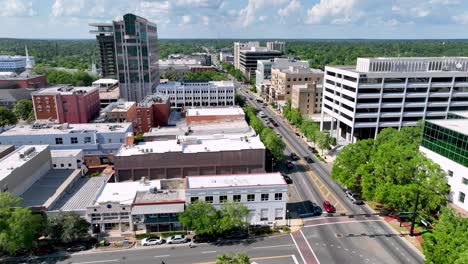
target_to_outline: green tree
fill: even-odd
[[[283,108],[283,115],[286,119],[290,121],[291,119],[291,115],[292,107],[291,100],[287,100],[287,101],[284,107]]]
[[[60,240],[63,242],[67,243],[75,241],[87,235],[90,225],[91,224],[77,214],[73,212],[62,212],[54,216],[49,217],[46,230],[47,230],[47,233],[51,238]]]
[[[299,110],[300,109],[295,108],[293,110],[292,108],[290,115],[290,119],[291,123],[295,126],[300,126],[302,122],[302,116]]]
[[[328,132],[321,132],[317,134],[317,144],[320,149],[321,149],[322,155],[324,150],[328,150],[330,148],[331,138]]]
[[[237,90],[235,93],[235,104],[239,106],[240,107],[244,107],[246,103],[244,97],[237,93]]]
[[[250,259],[247,254],[243,253],[237,253],[236,255],[232,256],[229,255],[225,253],[224,254],[217,256],[216,263],[217,264],[250,264]]]
[[[468,218],[465,218],[457,214],[453,209],[446,208],[442,210],[439,220],[434,224],[434,228],[431,232],[423,234],[423,241],[422,245],[424,252],[426,263],[448,264],[451,263],[468,263]]]
[[[2,192],[0,195],[0,250],[9,254],[13,254],[22,249],[27,249],[31,248],[33,242],[38,236],[42,230],[43,226],[43,216],[32,214],[30,208],[21,208],[22,199],[13,197],[9,192]]]
[[[216,234],[218,231],[217,226],[219,217],[217,212],[212,204],[207,203],[199,200],[188,205],[185,211],[179,214],[179,222],[185,227],[196,232],[198,234]]]
[[[271,129],[267,128],[264,128],[262,132],[261,137],[262,141],[265,145],[265,146],[276,160],[282,160],[284,157],[283,152],[284,154],[285,144]]]
[[[13,109],[13,112],[19,120],[20,119],[26,120],[30,119],[31,115],[34,116],[33,104],[31,100],[27,99],[21,99],[23,100],[19,100],[15,105]]]
[[[240,203],[234,202],[225,202],[222,206],[219,212],[219,218],[217,224],[218,231],[222,233],[228,231],[236,229],[247,229],[248,223],[246,220],[248,214],[248,210],[246,206]]]
[[[2,106],[0,106],[0,128],[3,128],[8,125],[12,125],[17,123],[17,118],[15,114],[10,110]]]
[[[256,93],[257,93],[257,89],[255,85],[252,85],[252,87],[250,89],[251,92]]]

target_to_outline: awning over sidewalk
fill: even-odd
[[[176,213],[183,212],[184,210],[184,203],[174,203],[170,204],[163,204],[141,205],[134,205],[131,212],[132,215],[156,214],[172,213]]]

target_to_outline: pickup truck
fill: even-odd
[[[363,202],[358,194],[354,194],[350,191],[348,189],[345,193],[348,198],[355,204],[363,204]]]

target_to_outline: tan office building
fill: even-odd
[[[321,84],[314,84],[307,83],[305,84],[292,85],[291,102],[292,108],[299,108],[301,115],[310,115],[321,112],[322,94],[322,88]]]
[[[271,75],[271,87],[269,95],[269,100],[274,101],[291,100],[292,85],[297,85],[321,83],[323,78],[323,71],[315,69],[311,69],[307,67],[297,66],[291,66],[286,69],[277,69],[273,68]]]

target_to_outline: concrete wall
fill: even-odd
[[[181,178],[191,175],[237,174],[244,173],[256,173],[265,172],[265,150],[257,149],[250,150],[215,152],[191,153],[172,152],[162,153],[149,153],[130,156],[116,156],[114,160],[115,166],[116,181],[139,180],[143,177],[151,179]]]

